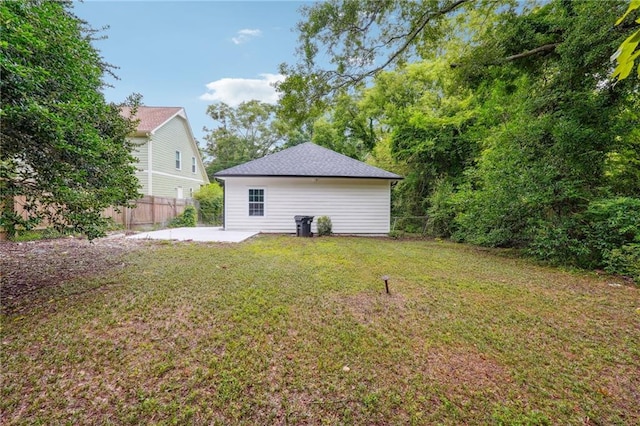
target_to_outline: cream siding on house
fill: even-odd
[[[177,178],[173,176],[168,176],[156,173],[153,173],[153,195],[165,197],[176,198],[177,196],[177,188],[182,187],[182,192],[184,197],[189,197],[190,192],[189,187],[196,191],[204,184],[201,180],[186,178]]]
[[[141,187],[140,186],[139,192],[145,195],[149,193],[148,173],[144,172],[137,172],[136,175],[137,178]]]
[[[225,230],[245,230],[267,232],[295,233],[296,229],[294,215],[307,215],[315,217],[312,226],[312,231],[317,232],[316,223],[317,217],[326,215],[331,218],[334,233],[357,234],[384,234],[390,231],[390,181],[386,179],[336,178],[312,178],[308,177],[294,178],[268,177],[261,178],[243,177],[225,177]],[[264,189],[265,201],[265,217],[248,216],[248,194],[250,189]]]
[[[190,159],[193,154],[193,149],[188,137],[189,131],[186,126],[186,122],[181,117],[175,117],[168,122],[164,126],[160,127],[152,137],[154,144],[153,157],[154,155],[154,166],[153,171],[167,173],[178,176],[192,178],[194,177],[189,168],[185,168],[185,158]],[[181,151],[182,164],[181,171],[175,168],[176,151]]]
[[[150,195],[174,198],[178,196],[180,186],[184,197],[190,197],[190,187],[195,191],[207,183],[204,169],[201,165],[200,155],[191,139],[191,132],[185,119],[179,116],[175,116],[155,131],[149,138],[133,138],[136,143],[143,143],[132,152],[139,160],[136,166],[140,171],[136,174],[142,186],[141,192],[146,195]],[[180,151],[182,160],[181,169],[176,169],[176,151]],[[191,167],[192,157],[196,157],[198,166],[194,174]],[[151,148],[151,171],[149,167],[149,148]],[[151,178],[151,185],[148,184]]]
[[[148,154],[149,147],[147,142],[147,138],[137,137],[131,139],[135,146],[131,154],[139,160],[135,163],[136,171],[135,175],[138,179],[141,186],[139,191],[143,194],[150,194],[148,178],[149,176],[148,164],[149,152]]]
[[[148,170],[148,153],[147,138],[137,137],[130,139],[134,143],[135,147],[132,153],[138,160],[138,163],[136,163],[136,168],[144,171]]]

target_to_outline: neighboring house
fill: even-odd
[[[134,118],[139,120],[136,132],[132,137],[137,146],[132,154],[139,159],[137,176],[142,186],[141,192],[145,195],[158,196],[172,198],[192,198],[195,191],[209,182],[196,141],[194,137],[184,109],[180,107],[156,107],[140,106]],[[122,116],[130,117],[131,109],[126,107],[122,109]]]
[[[392,183],[403,178],[399,175],[380,169],[311,143],[304,143],[216,173],[216,177],[224,180],[224,229],[229,230],[238,230],[291,233],[296,231],[294,216],[299,215],[315,216],[311,230],[317,233],[316,220],[319,216],[327,216],[331,219],[334,233],[351,234],[384,234],[390,231],[390,189]]]

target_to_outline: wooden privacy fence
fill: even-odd
[[[105,209],[102,213],[102,217],[112,218],[116,225],[121,225],[127,229],[131,229],[149,227],[156,225],[166,225],[172,219],[183,212],[188,205],[192,205],[199,210],[199,204],[197,200],[193,199],[181,199],[151,196],[146,196],[135,201],[135,207],[131,208],[121,208],[119,213],[112,207]],[[28,219],[29,214],[25,207],[25,196],[14,197],[13,204],[14,211],[24,219]],[[49,222],[45,218],[35,229],[44,229],[49,226]],[[0,241],[6,239],[6,234],[3,228],[0,227]]]
[[[106,209],[103,213],[103,217],[109,217],[113,219],[115,223],[121,225],[127,229],[137,228],[159,224],[165,225],[172,219],[183,212],[188,205],[193,205],[198,208],[196,199],[181,199],[153,196],[146,196],[135,201],[136,206],[133,208],[121,208],[119,213],[113,208]]]

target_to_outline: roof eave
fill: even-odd
[[[358,179],[369,179],[392,180],[402,180],[405,178],[401,176],[392,177],[372,176],[355,176],[333,175],[293,175],[289,174],[285,175],[275,175],[253,174],[219,174],[217,173],[213,176],[217,178],[234,177],[250,177],[255,178],[257,177],[264,178],[331,178]]]

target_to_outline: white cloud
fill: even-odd
[[[242,29],[238,31],[236,36],[231,39],[234,44],[238,45],[247,42],[251,39],[262,35],[262,31],[259,29]]]
[[[225,78],[211,82],[206,85],[208,91],[200,96],[200,100],[219,102],[224,102],[233,107],[237,106],[242,102],[255,99],[267,103],[273,104],[277,103],[279,96],[275,89],[274,84],[284,80],[284,76],[279,74],[274,74],[264,73],[259,75],[261,79]]]

